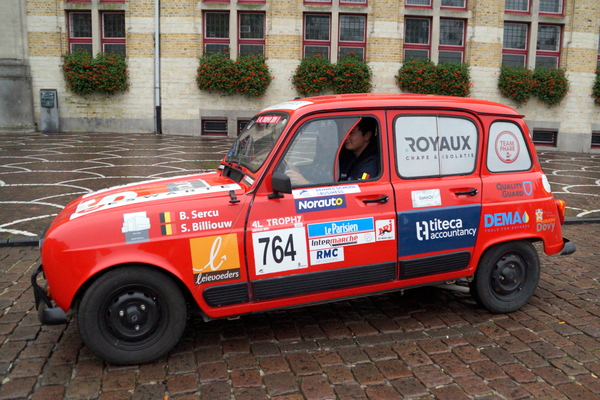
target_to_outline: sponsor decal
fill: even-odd
[[[495,143],[495,150],[496,154],[500,160],[504,163],[509,164],[514,162],[518,158],[520,151],[520,146],[516,136],[512,132],[508,131],[502,131],[497,137]]]
[[[529,227],[530,218],[527,212],[509,211],[511,212],[504,212],[484,215],[484,226],[487,232],[500,231],[500,230],[519,229]]]
[[[336,195],[332,196],[319,197],[306,199],[299,199],[295,200],[295,205],[297,213],[304,213],[308,212],[328,210],[346,208],[346,199],[344,195]]]
[[[251,225],[253,230],[253,231],[268,230],[272,227],[291,225],[293,224],[296,227],[303,227],[302,216],[298,215],[299,216],[292,216],[276,218],[265,219],[264,221],[253,221]]]
[[[440,206],[442,205],[440,189],[433,189],[429,190],[411,191],[412,202],[413,208],[427,207]]]
[[[206,283],[212,283],[222,281],[240,279],[240,267],[237,238],[237,234],[221,235],[190,239],[190,248],[192,259],[192,265],[195,285],[200,285]]]
[[[311,265],[316,265],[337,262],[344,261],[344,247],[338,248],[329,248],[310,252],[310,257]]]
[[[318,197],[332,195],[338,195],[354,193],[360,193],[361,191],[359,185],[346,185],[342,186],[324,187],[319,188],[301,189],[296,189],[292,191],[293,197],[296,198],[305,198]]]
[[[393,240],[395,239],[395,228],[394,219],[390,219],[386,220],[376,220],[376,241]]]
[[[138,188],[137,191],[129,190],[124,190],[120,192],[108,194],[103,197],[96,197],[92,198],[86,197],[80,202],[75,211],[70,217],[71,220],[79,217],[99,210],[152,201],[168,198],[203,194],[205,193],[227,191],[240,189],[239,184],[231,184],[211,186],[206,182],[201,180],[178,182],[165,184],[165,183],[156,182],[154,186]],[[96,192],[93,196],[98,196]]]
[[[161,232],[162,235],[171,235],[174,233],[173,230],[173,224],[171,224],[172,220],[170,212],[165,212],[159,214]]]
[[[267,124],[280,122],[281,116],[275,115],[273,116],[259,116],[256,120],[257,123],[265,123]]]
[[[409,147],[413,153],[419,152],[423,153],[431,151],[459,151],[472,150],[471,146],[469,143],[471,136],[454,135],[456,136],[442,136],[428,137],[422,136],[417,138],[409,137],[403,138],[406,140]]]
[[[146,211],[142,212],[139,212],[123,214],[123,220],[122,231],[125,235],[125,240],[126,244],[145,242],[149,241],[149,230],[151,226],[150,220],[147,216]]]
[[[475,243],[481,211],[481,205],[467,205],[469,206],[448,207],[426,210],[411,211],[398,213],[399,239],[399,256],[406,256],[431,252],[473,247]]]
[[[182,223],[180,227],[182,233],[203,231],[208,230],[223,229],[232,227],[232,221],[215,221],[207,218],[219,218],[219,210],[206,210],[202,211],[198,210],[192,210],[190,211],[179,211],[179,217],[180,221],[185,221],[203,220],[198,222]]]
[[[543,209],[536,209],[536,231],[538,232],[545,231],[549,231],[554,232],[555,227],[556,223],[556,218],[544,218],[544,213]]]
[[[501,192],[502,197],[514,197],[531,196],[533,192],[533,185],[531,181],[522,181],[524,182],[512,183],[500,183],[496,184],[496,189]]]
[[[255,271],[256,275],[263,275],[272,273],[308,268],[308,258],[306,246],[305,227],[296,227],[294,228],[257,232],[253,232],[252,236],[252,240],[254,255]]]
[[[308,228],[309,246],[311,250],[323,249],[333,247],[370,243],[375,242],[375,235],[373,218],[363,218],[357,219],[314,224],[309,224]]]

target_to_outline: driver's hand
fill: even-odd
[[[285,173],[290,179],[292,184],[297,186],[298,185],[303,185],[311,183],[303,177],[303,175],[296,171],[291,169],[288,169]]]

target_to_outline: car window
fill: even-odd
[[[342,117],[338,118],[323,118],[310,120],[302,125],[298,130],[283,159],[277,167],[278,171],[286,173],[291,178],[293,187],[298,187],[310,185],[321,185],[335,183],[338,179],[338,155],[347,135],[360,121],[362,117]]]
[[[495,173],[525,171],[531,169],[532,165],[532,159],[527,147],[523,132],[517,124],[506,121],[497,121],[491,124],[488,140],[487,163],[488,170]]]
[[[394,129],[397,170],[401,177],[406,178],[436,177],[454,175],[462,175],[471,173],[475,170],[477,150],[478,131],[475,123],[467,118],[447,116],[422,115],[414,116],[400,116],[395,120]]]

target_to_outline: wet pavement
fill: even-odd
[[[39,264],[38,248],[32,244],[61,207],[77,196],[96,189],[153,178],[168,177],[212,169],[227,150],[231,140],[147,135],[71,134],[0,134],[0,234],[5,246],[0,248],[0,400],[7,399],[324,399],[574,399],[600,399],[600,262],[598,245],[600,210],[600,155],[547,152],[537,149],[556,196],[567,201],[570,224],[564,226],[564,235],[576,243],[578,251],[570,256],[541,256],[542,277],[532,300],[516,313],[493,315],[478,307],[468,295],[436,288],[423,288],[324,305],[246,316],[236,320],[205,321],[192,317],[181,340],[169,356],[147,365],[120,367],[104,364],[82,345],[74,315],[65,326],[39,326],[30,284],[31,271]]]
[[[0,134],[0,243],[34,243],[56,214],[70,201],[83,194],[107,187],[155,178],[168,177],[212,170],[227,151],[233,140],[226,138],[186,137],[177,136],[100,134]],[[575,219],[588,218],[600,218],[600,155],[550,152],[539,148],[539,158],[551,183],[555,196],[567,202],[567,217]]]

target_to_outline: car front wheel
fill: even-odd
[[[105,361],[115,364],[139,364],[156,360],[169,352],[181,337],[186,324],[187,312],[185,300],[180,290],[170,277],[160,271],[144,266],[127,266],[112,270],[103,275],[93,283],[83,296],[78,311],[78,327],[83,340],[87,347]]]
[[[473,281],[470,285],[471,293],[477,303],[494,313],[504,313],[516,311],[528,302],[537,287],[540,275],[540,266],[537,252],[532,244],[526,241],[516,241],[496,245],[486,251],[481,259]]]

